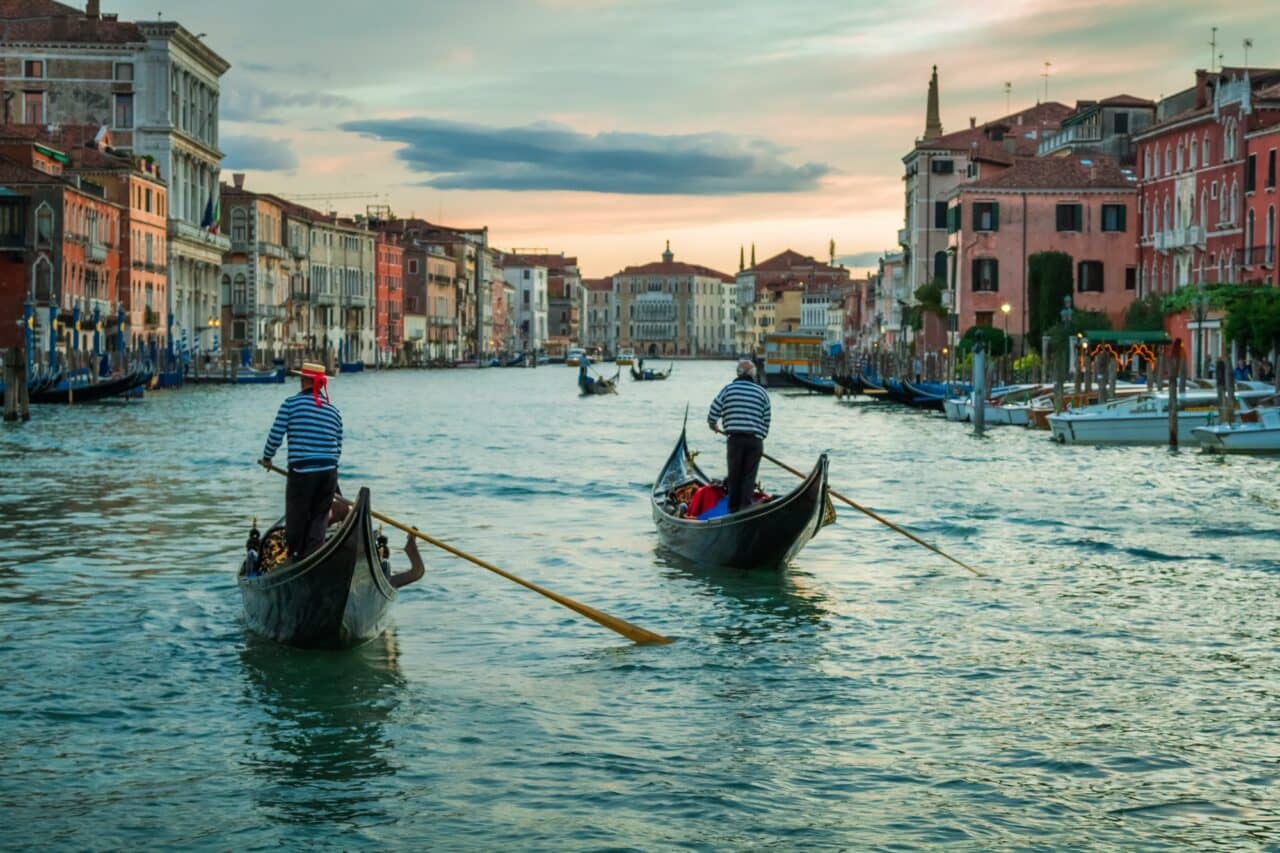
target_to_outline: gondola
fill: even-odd
[[[637,363],[633,363],[630,368],[630,372],[634,381],[661,381],[667,379],[673,371],[674,367],[674,362],[670,363],[667,372],[644,369],[643,364],[643,359],[639,359]]]
[[[851,394],[862,394],[864,389],[861,374],[850,374],[846,375],[833,375],[833,381],[842,387]]]
[[[908,405],[917,408],[941,412],[946,398],[944,387],[939,383],[915,383],[904,379],[903,384],[911,396]]]
[[[735,513],[704,521],[681,517],[671,499],[675,490],[692,485],[706,485],[711,481],[696,465],[687,449],[686,434],[683,429],[678,441],[651,490],[652,513],[662,546],[683,558],[701,566],[765,570],[780,570],[824,526],[836,519],[827,491],[828,459],[822,454],[807,478],[792,491]]]
[[[621,368],[617,369],[612,379],[598,378],[591,377],[588,373],[586,364],[579,365],[578,384],[581,393],[583,396],[617,394],[617,383],[620,377]]]
[[[799,374],[792,372],[790,375],[791,380],[798,386],[806,389],[811,392],[830,395],[835,393],[836,384],[834,380],[827,378],[810,376],[806,374]]]
[[[93,383],[81,378],[65,379],[53,384],[46,384],[39,390],[29,390],[28,399],[31,404],[76,404],[90,402],[124,394],[150,379],[150,371],[131,371],[125,375]]]
[[[352,509],[340,523],[332,526],[328,538],[317,550],[297,561],[288,561],[264,573],[246,574],[246,563],[241,564],[238,580],[248,625],[254,632],[286,645],[308,648],[350,648],[381,634],[396,590],[381,568],[371,521],[368,488],[362,488]],[[283,520],[267,531],[264,542],[283,526]]]

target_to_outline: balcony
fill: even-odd
[[[195,225],[176,219],[169,219],[168,224],[168,234],[170,238],[198,243],[224,253],[230,250],[231,242],[227,237],[220,234],[214,234]]]
[[[144,309],[144,325],[149,328],[154,328],[159,326],[159,313],[152,308],[148,307]]]
[[[311,298],[310,291],[304,288],[292,288],[290,291],[290,299],[295,303],[302,303],[309,302]]]
[[[245,317],[254,315],[254,306],[252,303],[245,301],[240,301],[236,302],[232,302],[230,307],[232,315],[238,317]]]
[[[104,244],[94,241],[89,244],[87,252],[87,259],[89,263],[101,264],[105,262],[107,253],[107,248]]]
[[[1154,236],[1153,244],[1155,249],[1160,252],[1166,252],[1180,250],[1189,250],[1199,245],[1203,245],[1204,239],[1203,229],[1197,225],[1191,225],[1184,228],[1175,228],[1157,232]]]
[[[301,246],[294,245],[290,249],[293,259],[299,261],[303,260],[308,257],[308,253],[307,249]]]
[[[344,299],[344,305],[355,308],[366,308],[370,307],[371,301],[370,296],[362,292],[347,294]]]
[[[905,247],[909,246],[910,232],[908,228],[902,228],[898,230],[898,246]]]
[[[314,304],[318,306],[335,306],[337,303],[337,294],[330,290],[314,290],[311,299]]]
[[[282,260],[286,259],[288,255],[285,248],[280,245],[272,243],[259,241],[257,244],[258,253],[264,255]]]

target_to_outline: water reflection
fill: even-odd
[[[656,562],[665,569],[664,574],[668,579],[691,583],[700,590],[700,594],[721,603],[740,617],[723,625],[720,631],[721,640],[732,642],[762,640],[774,636],[789,636],[799,629],[821,629],[829,612],[825,606],[826,594],[805,586],[805,579],[792,569],[771,572],[709,567],[690,561],[659,545],[654,551]]]
[[[259,711],[248,716],[257,721],[247,731],[248,747],[242,760],[252,772],[273,785],[261,792],[258,805],[288,822],[309,823],[318,818],[337,821],[381,815],[372,781],[395,774],[395,743],[384,726],[404,697],[406,683],[398,665],[398,645],[391,631],[354,650],[335,653],[290,649],[248,634],[241,658],[245,674],[245,697]]]

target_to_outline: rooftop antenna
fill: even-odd
[[[1253,40],[1250,38],[1243,39],[1244,61],[1244,66],[1247,71],[1249,64],[1248,57],[1249,51],[1253,46]]]
[[[1011,113],[1011,98],[1012,84],[1009,80],[1004,83],[1004,90],[1006,98],[1006,114]]]
[[[1044,80],[1044,102],[1048,103],[1049,91],[1049,81],[1051,65],[1051,62],[1045,60],[1044,65],[1044,71],[1041,75]]]
[[[1209,70],[1211,74],[1215,71],[1214,66],[1215,56],[1217,56],[1216,36],[1218,29],[1217,25],[1216,26],[1211,27],[1211,38],[1210,45],[1211,49]]]

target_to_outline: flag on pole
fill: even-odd
[[[207,202],[206,206],[202,219],[201,228],[215,235],[218,233],[220,220],[220,199],[215,200],[212,195]]]

